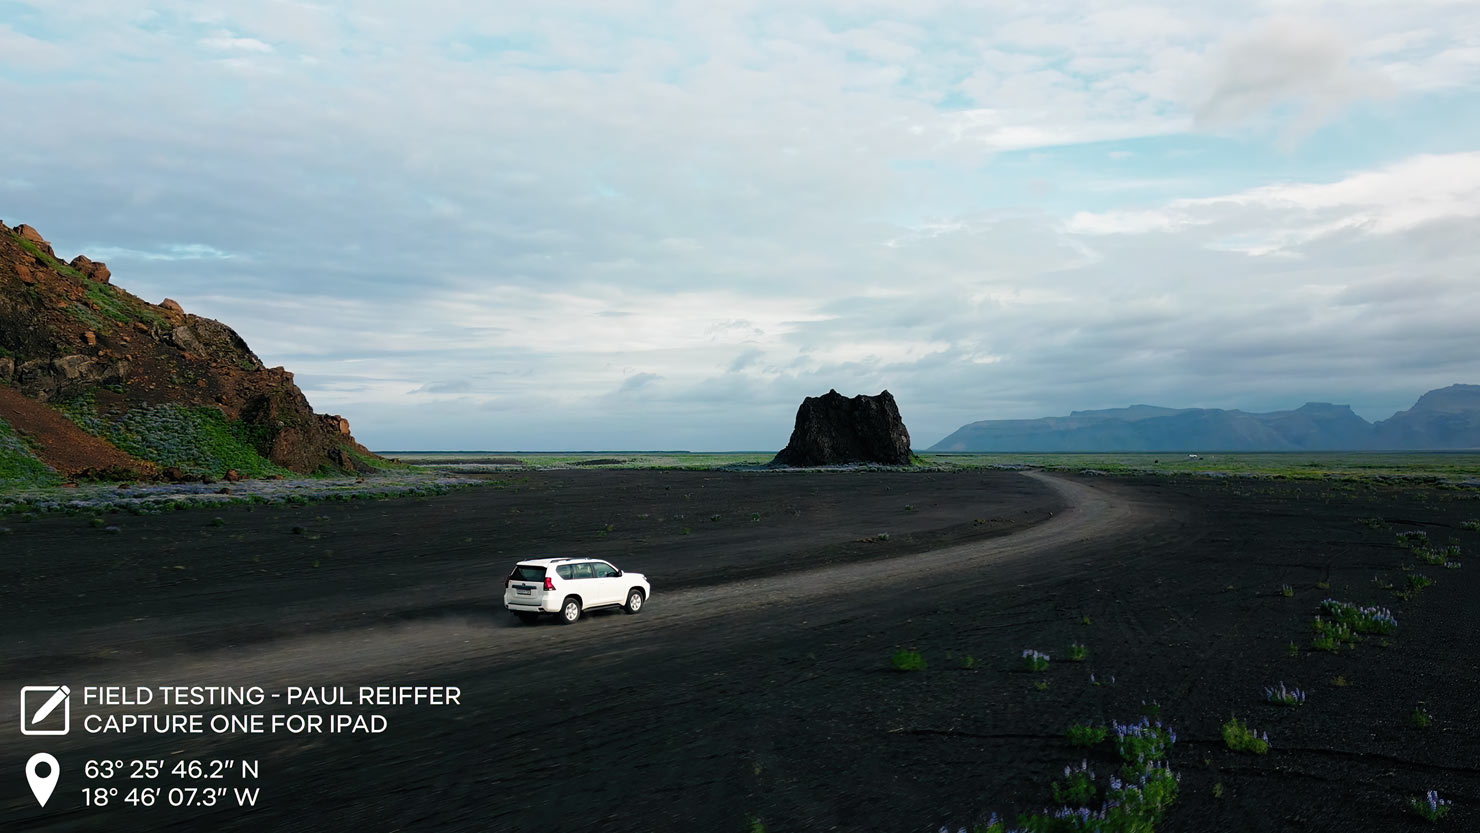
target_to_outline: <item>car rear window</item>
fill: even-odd
[[[562,565],[557,568],[557,575],[563,579],[571,579],[573,570],[572,565]]]
[[[510,577],[512,580],[533,581],[540,581],[545,577],[546,573],[545,567],[532,565],[516,565]]]

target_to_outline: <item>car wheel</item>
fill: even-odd
[[[635,614],[639,613],[643,606],[645,601],[642,591],[634,587],[629,593],[624,608],[624,612],[628,614]]]
[[[573,624],[580,619],[582,610],[580,601],[574,597],[569,597],[565,601],[562,607],[560,615],[560,621],[565,624]]]
[[[515,614],[523,624],[533,624],[538,621],[539,617],[537,613],[520,611]]]

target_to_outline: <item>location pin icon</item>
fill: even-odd
[[[47,803],[57,784],[60,772],[59,763],[53,755],[43,752],[34,754],[29,760],[26,767],[27,780],[36,798],[42,807]],[[42,766],[46,767],[46,774],[42,775],[38,771]]]

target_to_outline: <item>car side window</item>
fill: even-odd
[[[573,578],[578,579],[588,579],[593,577],[592,565],[589,563],[574,564],[574,571]]]
[[[572,567],[569,565],[560,565],[556,570],[558,576],[562,579],[568,580],[572,578]]]
[[[612,566],[604,563],[596,563],[593,565],[595,578],[608,578],[615,577],[616,571]]]

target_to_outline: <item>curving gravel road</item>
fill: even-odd
[[[263,805],[251,810],[81,808],[73,795],[43,812],[22,795],[0,803],[0,819],[23,821],[26,830],[226,829],[257,830],[617,830],[740,829],[752,810],[785,805],[785,818],[831,820],[855,818],[854,789],[881,789],[841,783],[810,797],[798,797],[793,783],[780,805],[756,788],[770,769],[809,772],[827,784],[829,759],[866,758],[880,730],[870,727],[871,689],[896,679],[875,674],[887,652],[907,639],[915,621],[948,616],[979,632],[1030,625],[1043,617],[1033,589],[1098,562],[1100,552],[1160,529],[1168,537],[1180,526],[1163,507],[1105,483],[1028,473],[1006,477],[1031,480],[1044,520],[997,537],[761,577],[664,590],[664,575],[653,574],[655,597],[638,617],[597,611],[575,626],[520,624],[497,606],[502,580],[409,589],[414,603],[389,591],[360,598],[357,611],[373,624],[282,634],[229,647],[178,652],[153,624],[144,648],[124,662],[76,657],[54,675],[73,686],[187,684],[265,687],[400,684],[456,685],[461,707],[378,709],[391,726],[384,734],[363,736],[72,736],[45,742],[0,733],[0,753],[9,760],[43,747],[73,765],[92,757],[252,757],[262,760]],[[18,686],[32,682],[16,664],[0,683],[0,710],[15,712]],[[157,705],[88,709],[103,715],[162,711]],[[888,766],[871,765],[862,782],[891,779]],[[955,505],[950,511],[969,520],[980,507]],[[330,595],[328,602],[351,610],[356,602]],[[409,604],[416,616],[396,618]]]

